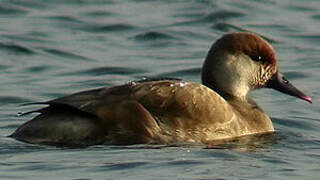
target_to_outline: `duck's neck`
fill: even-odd
[[[222,90],[217,86],[217,81],[216,83],[213,77],[210,77],[213,75],[209,72],[207,72],[207,68],[205,64],[202,69],[202,76],[201,74],[202,80],[202,84],[206,86],[214,91],[224,98],[224,99],[228,99],[230,96],[230,95]]]
[[[202,73],[202,84],[206,86],[211,89],[217,93],[227,101],[231,100],[235,100],[256,105],[256,104],[252,99],[248,97],[247,92],[235,93],[233,92],[237,92],[237,90],[233,90],[235,91],[228,89],[231,91],[226,91],[221,88],[219,88],[218,83],[217,83],[213,80],[215,79],[210,77],[210,74],[204,73]],[[247,89],[245,88],[238,88],[241,89]]]

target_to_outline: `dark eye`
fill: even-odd
[[[262,56],[258,56],[260,55],[256,56],[253,56],[251,57],[253,61],[257,61],[258,62],[263,60]]]

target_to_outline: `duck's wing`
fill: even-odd
[[[112,95],[117,95],[121,96],[121,94],[127,94],[123,91],[130,91],[130,89],[129,85],[121,85],[123,86],[118,86],[103,88],[95,89],[76,93],[66,96],[54,99],[49,101],[39,102],[24,104],[25,105],[48,105],[47,107],[27,112],[22,114],[23,115],[29,114],[32,113],[37,113],[35,112],[41,113],[47,110],[51,109],[59,109],[76,110],[95,115],[96,111],[100,105],[104,102],[103,100],[107,98],[108,98],[108,96],[112,97]]]
[[[101,88],[85,91],[80,92],[59,98],[54,99],[49,101],[32,103],[24,104],[27,105],[32,105],[37,104],[44,105],[48,105],[48,107],[24,113],[23,115],[37,112],[40,113],[50,109],[51,110],[54,108],[58,110],[64,110],[62,109],[72,110],[76,110],[91,114],[92,115],[98,116],[99,112],[104,108],[111,107],[119,103],[123,100],[129,100],[134,91],[137,91],[136,85],[138,84],[139,87],[143,87],[146,84],[150,84],[146,87],[151,87],[154,81],[158,83],[161,82],[171,81],[170,82],[174,81],[178,81],[179,79],[168,78],[164,78],[158,79],[152,78],[150,79],[142,79],[144,80],[130,82],[123,85],[109,87]],[[147,94],[149,92],[143,92]]]

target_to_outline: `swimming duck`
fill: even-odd
[[[181,142],[196,142],[205,143],[225,139],[255,134],[273,132],[274,128],[270,118],[263,111],[248,95],[253,90],[265,87],[274,89],[286,94],[297,97],[311,103],[311,98],[294,87],[278,70],[275,52],[271,45],[261,37],[253,33],[241,32],[227,34],[223,36],[214,43],[209,51],[202,68],[202,84],[170,78],[156,79],[146,79],[132,82],[122,85],[91,90],[77,93],[38,104],[43,104],[48,106],[35,111],[41,114],[21,125],[11,136],[18,140],[31,143],[73,145],[111,144],[124,145],[141,143],[156,144],[165,144]]]

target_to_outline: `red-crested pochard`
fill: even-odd
[[[49,101],[40,103],[48,106],[42,109],[34,111],[40,114],[22,125],[10,136],[16,139],[31,143],[37,143],[71,145],[117,144],[121,145],[142,143],[165,144],[183,142],[202,142],[202,143],[260,133],[274,132],[274,128],[270,119],[263,111],[248,95],[250,91],[264,87],[272,88],[289,95],[311,102],[311,98],[297,89],[278,71],[277,60],[274,50],[270,44],[256,34],[240,32],[227,34],[216,41],[210,49],[202,68],[202,84],[175,79],[166,78],[162,79],[147,79],[128,83],[123,85],[103,88],[81,92]]]

